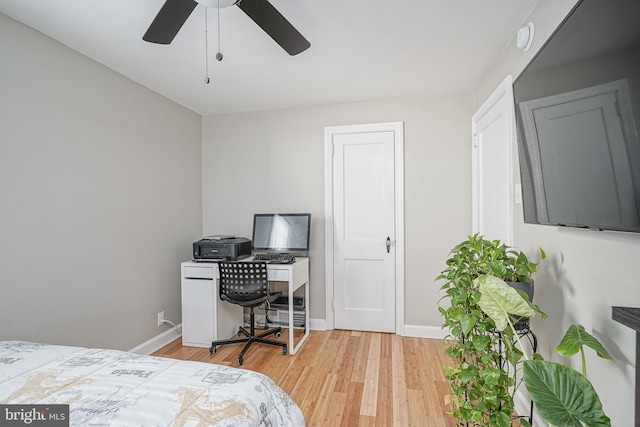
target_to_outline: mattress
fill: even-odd
[[[289,426],[305,426],[302,412],[292,399],[267,376],[253,371],[208,363],[139,355],[123,351],[75,347],[18,341],[0,341],[0,404],[38,405],[68,404],[70,425],[77,426]]]

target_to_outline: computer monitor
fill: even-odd
[[[254,217],[252,237],[252,252],[281,253],[287,253],[307,255],[309,251],[310,225],[311,213],[294,213],[292,214],[255,214]]]

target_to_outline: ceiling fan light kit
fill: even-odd
[[[310,43],[267,0],[166,0],[145,34],[143,40],[154,43],[165,44],[170,44],[193,11],[199,3],[207,7],[221,8],[236,5],[250,18],[258,25],[279,45],[290,55],[297,55],[310,47]]]

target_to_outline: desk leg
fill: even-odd
[[[289,283],[288,312],[289,317],[288,321],[289,327],[289,340],[288,344],[289,350],[288,349],[290,355],[294,355],[308,337],[310,329],[309,324],[309,309],[308,305],[309,297],[309,284],[308,280],[303,286],[305,287],[305,319],[304,332],[299,342],[295,345],[294,339],[293,302],[293,282],[291,277]]]
[[[289,279],[288,305],[288,333],[289,337],[288,344],[288,352],[290,355],[294,355],[296,351],[294,339],[294,334],[293,311],[293,289],[292,276]]]

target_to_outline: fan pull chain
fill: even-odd
[[[218,28],[217,26],[218,34],[218,51],[216,55],[216,59],[220,62],[223,58],[223,54],[222,56],[220,45],[221,45],[220,30],[220,0],[218,0],[217,16],[217,20]]]
[[[208,14],[206,6],[204,9],[205,15],[205,77],[204,81],[205,85],[210,83],[209,72],[208,49]]]

